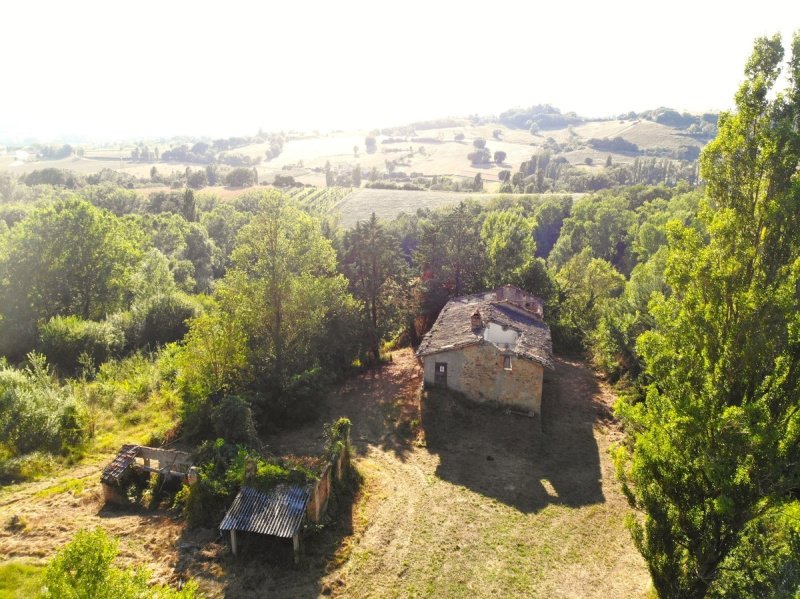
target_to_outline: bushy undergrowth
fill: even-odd
[[[31,354],[26,365],[15,367],[0,361],[0,481],[31,479],[51,471],[56,464],[91,451],[116,451],[122,443],[129,442],[158,445],[176,436],[181,401],[176,390],[174,355],[174,346],[168,346],[156,354],[137,353],[123,359],[107,361],[95,369],[90,360],[80,360],[81,377],[60,382],[41,354]]]
[[[69,387],[61,385],[49,370],[43,357],[36,354],[30,354],[27,367],[18,370],[5,364],[0,364],[0,447],[7,457],[19,456],[36,451],[61,454],[73,451],[85,441],[86,435],[85,413],[75,399]]]
[[[121,569],[112,564],[118,553],[118,543],[100,527],[93,531],[81,530],[75,536],[48,564],[44,577],[44,586],[39,599],[82,599],[86,598],[99,599],[193,599],[203,596],[198,592],[196,583],[190,581],[179,590],[158,585],[148,586],[149,573],[144,568],[130,569]]]
[[[109,322],[97,322],[84,320],[76,316],[55,316],[39,327],[40,349],[50,363],[57,366],[66,373],[77,374],[82,362],[88,358],[95,364],[101,364],[121,352],[125,342],[124,333],[116,328]]]
[[[191,526],[218,524],[236,494],[243,485],[266,491],[281,483],[305,484],[318,478],[315,473],[301,464],[274,458],[266,458],[251,449],[229,443],[222,438],[212,442],[206,442],[201,445],[195,457],[195,462],[198,466],[198,480],[194,485],[184,487],[175,498],[175,505],[182,510]]]

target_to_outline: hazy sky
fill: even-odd
[[[730,108],[755,36],[782,32],[786,47],[792,30],[800,28],[800,1],[762,0],[745,4],[746,10],[724,1],[524,1],[520,2],[409,0],[395,2],[336,0],[317,2],[294,0],[237,1],[66,1],[6,0],[0,8],[0,36],[3,48],[0,91],[0,136],[50,136],[75,133],[107,138],[176,134],[227,135],[267,130],[390,126],[438,116],[498,113],[510,107],[547,103],[588,116],[606,116],[664,106],[693,111]]]

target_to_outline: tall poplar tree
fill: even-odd
[[[705,148],[700,167],[707,191],[700,213],[706,234],[674,222],[668,225],[669,254],[666,275],[671,294],[650,303],[657,327],[639,338],[638,349],[645,362],[648,386],[645,402],[617,407],[630,433],[628,445],[617,452],[618,468],[628,498],[642,516],[631,523],[634,541],[647,562],[659,597],[795,597],[800,579],[800,524],[786,515],[798,512],[797,496],[800,485],[800,173],[800,35],[795,35],[788,67],[788,89],[774,93],[784,54],[779,36],[759,39],[745,69],[746,79],[736,95],[736,112],[721,114],[718,137]]]

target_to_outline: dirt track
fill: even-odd
[[[614,478],[607,450],[618,434],[608,414],[613,397],[581,363],[559,360],[557,374],[546,379],[542,425],[537,421],[435,396],[419,405],[421,371],[410,351],[395,352],[393,361],[377,372],[360,375],[327,398],[319,421],[299,430],[265,440],[278,453],[313,453],[322,445],[321,423],[342,415],[352,418],[355,462],[363,480],[355,505],[341,509],[338,521],[306,539],[304,563],[296,570],[288,564],[288,547],[277,544],[264,550],[252,544],[242,557],[234,559],[213,530],[187,531],[181,522],[165,514],[116,512],[102,508],[97,480],[90,466],[71,474],[83,474],[90,483],[76,498],[67,492],[39,498],[44,487],[41,482],[0,497],[0,556],[4,559],[43,559],[81,527],[103,526],[121,538],[122,560],[129,564],[147,564],[154,572],[154,580],[173,582],[191,574],[210,597],[315,597],[321,595],[348,597],[512,597],[642,597],[649,577],[621,522],[627,509]],[[21,517],[24,527],[10,525],[14,515]]]

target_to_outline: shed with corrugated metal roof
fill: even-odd
[[[312,492],[312,485],[300,485],[280,484],[264,492],[250,487],[242,487],[237,495],[219,527],[223,531],[230,531],[232,551],[237,555],[237,531],[261,534],[293,539],[295,558],[295,562],[299,561],[299,538]]]

